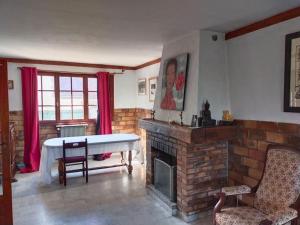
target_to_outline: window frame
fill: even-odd
[[[97,78],[97,76],[93,74],[75,73],[63,72],[47,71],[39,70],[38,72],[38,76],[54,76],[54,82],[55,104],[55,120],[39,120],[40,125],[62,124],[94,123],[96,123],[96,119],[89,119],[88,116],[88,91],[88,78]],[[59,81],[60,77],[79,77],[83,78],[83,99],[84,117],[83,119],[61,120],[60,115],[60,106],[61,108],[60,101],[60,85]],[[73,101],[72,103],[72,109],[73,107]]]
[[[89,88],[84,86],[84,80],[88,80],[89,77],[86,78],[82,76],[73,76],[61,75],[57,77],[58,83],[58,91],[56,99],[57,99],[56,103],[57,107],[56,111],[59,111],[56,113],[60,116],[58,117],[57,117],[60,122],[69,121],[76,121],[89,120],[93,120],[86,117],[85,110],[85,101],[84,97],[86,92],[85,88]],[[60,89],[60,78],[62,77],[70,77],[70,90],[64,90]],[[69,105],[61,105],[60,103],[61,97],[61,93],[70,93],[71,97],[71,104]],[[71,107],[71,115],[72,119],[61,119],[61,108],[63,107]],[[75,106],[83,106],[83,119],[73,119],[74,115],[73,113],[74,109]],[[74,77],[77,77],[82,78],[82,90],[74,90],[73,87],[73,82],[72,78]],[[74,104],[74,100],[73,97],[75,93],[82,93],[83,95],[83,105],[78,105]],[[56,91],[55,89],[55,93],[56,95]]]
[[[85,112],[88,117],[89,115],[89,111],[90,107],[98,107],[98,102],[97,103],[97,105],[91,104],[90,105],[89,98],[89,94],[92,93],[96,93],[97,97],[97,101],[98,100],[98,86],[96,91],[94,90],[89,90],[88,87],[88,79],[86,79],[87,85],[87,91],[86,96],[84,93],[84,98],[86,98],[86,107],[83,109],[87,111]]]
[[[55,118],[57,118],[56,115],[56,96],[55,87],[56,89],[55,84],[55,78],[54,76],[49,74],[50,75],[46,75],[49,76],[53,77],[54,81],[54,85],[53,90],[50,90],[44,89],[42,83],[43,85],[42,77],[41,75],[41,80],[38,79],[38,83],[40,80],[41,84],[40,82],[41,89],[37,88],[38,93],[38,95],[40,91],[41,94],[40,99],[42,103],[42,105],[39,105],[39,95],[38,98],[38,108],[42,107],[42,117],[44,117],[44,107],[54,107],[55,109]],[[55,97],[54,101],[54,105],[45,105],[43,101],[44,101],[43,98],[43,93],[45,93],[46,92],[54,92],[54,97]],[[39,122],[42,121],[56,121],[56,119],[54,120],[39,120]]]

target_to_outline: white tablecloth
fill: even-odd
[[[108,135],[96,135],[86,136],[72,137],[56,138],[50,139],[45,141],[42,148],[41,160],[40,169],[41,174],[42,182],[49,185],[52,181],[51,168],[55,160],[63,157],[63,140],[67,142],[75,142],[84,141],[87,137],[88,145],[88,155],[100,154],[110,152],[114,153],[115,152],[138,151],[140,150],[139,142],[140,138],[139,136],[132,134],[110,134]],[[68,156],[79,156],[84,155],[84,151],[81,149],[76,149],[68,152]]]

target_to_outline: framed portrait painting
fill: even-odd
[[[161,97],[161,101],[160,105],[161,109],[182,111],[184,110],[184,106],[187,76],[188,69],[189,57],[188,52],[169,59],[165,60],[163,66],[162,84]]]
[[[142,78],[144,79],[138,79],[138,95],[146,95],[146,78]]]
[[[149,79],[149,100],[150,102],[154,102],[155,98],[155,96],[157,85],[157,77],[152,77],[150,78]]]
[[[300,112],[300,32],[289,34],[286,37],[285,61],[285,69],[284,90],[284,112]]]

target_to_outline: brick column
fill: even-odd
[[[183,143],[177,155],[177,206],[183,218],[188,222],[197,219],[201,213],[206,213],[214,207],[216,200],[213,195],[220,190],[220,188],[227,185],[228,155],[227,146],[227,142],[215,142],[217,143],[194,145],[188,145]]]

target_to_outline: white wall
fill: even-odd
[[[38,69],[56,71],[81,72],[91,73],[95,73],[101,71],[107,71],[114,72],[112,71],[121,72],[118,70],[108,70],[96,68],[77,67],[65,66],[42,65],[32,64],[28,64],[8,63],[8,79],[14,81],[14,89],[9,91],[9,111],[18,111],[22,110],[21,79],[20,71],[18,67],[26,66],[31,67],[37,67]],[[127,70],[124,74],[115,76],[115,108],[136,108],[136,87],[137,89],[136,80],[136,76],[135,71]]]
[[[162,62],[166,59],[184,53],[189,53],[190,55],[188,76],[187,77],[187,81],[185,101],[185,109],[183,115],[183,121],[186,125],[191,123],[192,115],[199,115],[204,101],[207,100],[211,103],[211,108],[212,118],[219,120],[222,118],[222,110],[230,110],[229,89],[227,59],[227,47],[224,38],[224,34],[205,30],[196,31],[181,38],[170,42],[164,45],[162,57]],[[155,102],[156,118],[166,121],[171,120],[180,121],[179,112],[175,111],[160,110],[161,93],[157,92]],[[158,86],[158,90],[161,90],[162,75],[163,71],[161,66]],[[212,35],[218,35],[218,41],[212,41]]]
[[[126,74],[116,75],[115,74],[115,79],[114,86],[115,84],[114,91],[114,101],[115,107],[116,109],[121,108],[136,108],[137,106],[136,102],[137,94],[136,74],[135,71],[128,71],[124,73]]]
[[[158,77],[159,73],[160,65],[160,63],[158,63],[153,65],[137,70],[136,73],[136,79],[138,79],[134,82],[137,84],[137,80],[142,78],[146,78],[147,79],[147,83],[146,85],[147,89],[146,91],[146,95],[138,95],[137,92],[137,87],[136,89],[136,93],[137,97],[136,102],[137,108],[149,109],[153,109],[154,103],[149,101],[149,78],[154,77]]]
[[[300,113],[289,113],[283,112],[284,76],[285,44],[285,35],[291,33],[296,32],[300,30],[300,18],[296,18],[279,24],[274,25],[240,37],[232,39],[228,41],[228,57],[231,107],[234,117],[238,119],[242,119],[259,120],[297,123],[300,124]]]
[[[185,108],[183,115],[185,124],[190,124],[192,114],[198,114],[203,100],[209,99],[213,118],[220,119],[224,109],[230,109],[236,119],[243,119],[300,123],[300,114],[283,112],[284,61],[285,53],[285,35],[300,30],[300,17],[291,20],[250,33],[224,42],[222,34],[218,34],[219,39],[216,43],[211,40],[211,36],[215,32],[205,31],[196,31],[178,39],[165,44],[163,48],[162,62],[166,59],[186,52],[190,54],[190,61],[187,82]],[[137,78],[154,76],[159,72],[158,86],[154,106],[156,113],[156,118],[166,121],[171,120],[179,121],[179,112],[162,110],[160,108],[161,95],[159,91],[161,87],[162,69],[159,63],[137,71],[126,71],[124,75],[117,75],[115,81],[115,108],[142,108],[151,109],[153,103],[149,102],[149,96],[137,96]],[[8,75],[10,80],[14,80],[14,90],[9,90],[9,96],[10,110],[22,110],[21,87],[20,72],[16,67],[27,66],[35,66],[40,69],[64,71],[85,72],[93,73],[102,69],[62,66],[36,65],[8,63]]]
[[[198,92],[199,58],[199,49],[200,35],[199,30],[183,37],[180,39],[172,41],[168,43],[163,46],[162,63],[167,59],[178,55],[184,53],[190,53],[189,64],[189,68],[187,78],[186,90],[185,99],[185,109],[183,113],[183,122],[186,124],[191,124],[191,119],[193,114],[198,114]],[[177,111],[164,110],[160,109],[161,95],[160,91],[162,86],[162,82],[163,66],[161,66],[160,69],[158,82],[156,95],[155,99],[154,108],[156,112],[156,118],[160,120],[167,121],[180,121],[179,112]]]
[[[211,105],[210,109],[212,114],[212,118],[219,120],[222,118],[222,112],[225,110],[230,110],[229,89],[228,77],[227,56],[227,45],[223,33],[218,33],[206,30],[200,30],[200,44],[199,67],[199,96],[198,103],[201,108],[203,103],[203,102],[207,100],[209,101]],[[217,35],[218,39],[216,41],[212,40],[212,35]]]

